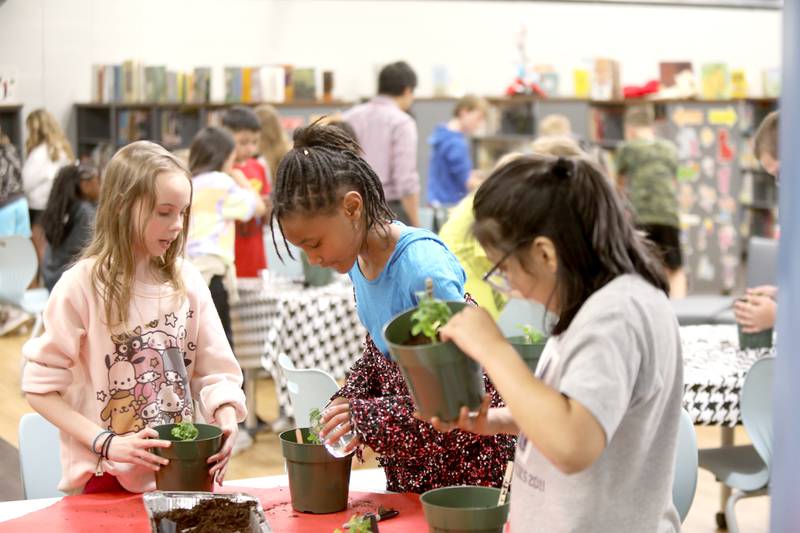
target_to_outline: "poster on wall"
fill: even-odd
[[[17,89],[18,71],[16,67],[0,65],[0,103],[16,103],[17,93]]]

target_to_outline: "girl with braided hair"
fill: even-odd
[[[316,123],[295,132],[293,149],[283,157],[278,168],[273,194],[273,217],[286,240],[302,249],[312,263],[348,274],[353,282],[358,314],[368,333],[362,357],[354,364],[344,386],[335,394],[322,419],[324,426],[320,436],[332,443],[351,430],[356,436],[345,449],[349,452],[364,444],[378,453],[378,462],[385,470],[388,490],[402,492],[423,492],[432,488],[463,484],[500,486],[506,463],[513,452],[514,438],[508,435],[482,436],[460,431],[439,434],[430,424],[414,418],[414,405],[398,367],[390,358],[380,330],[393,315],[417,305],[417,292],[424,290],[426,277],[432,279],[436,297],[447,300],[470,299],[464,292],[465,274],[456,258],[436,235],[426,230],[406,226],[396,220],[387,203],[377,174],[361,156],[358,144],[337,127]],[[502,405],[499,397],[487,379],[486,386],[493,407]]]

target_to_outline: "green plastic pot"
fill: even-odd
[[[296,511],[319,514],[336,513],[347,508],[350,475],[352,462],[352,453],[342,458],[337,458],[331,455],[322,444],[297,443],[295,428],[279,434],[287,469],[292,506]],[[309,428],[301,428],[303,441],[308,439]]]
[[[500,489],[491,487],[473,486],[451,486],[428,491],[422,494],[420,498],[430,533],[501,533],[508,518],[510,494],[506,497],[506,502],[501,506],[497,505]]]
[[[741,350],[748,349],[771,348],[773,344],[773,328],[756,333],[744,333],[739,324],[738,329],[739,345]]]
[[[529,344],[525,336],[514,336],[506,338],[515,349],[533,373],[535,371],[539,360],[546,344],[546,339],[539,343]]]
[[[312,287],[320,287],[330,284],[333,280],[333,275],[334,271],[331,269],[313,265],[309,262],[306,254],[302,253],[301,255],[305,284]]]
[[[152,448],[153,454],[169,459],[169,464],[160,468],[155,474],[157,489],[163,491],[196,491],[211,492],[213,488],[213,477],[208,473],[212,465],[207,462],[208,458],[214,455],[220,450],[222,442],[222,430],[216,426],[205,424],[194,424],[198,430],[198,437],[191,441],[182,441],[172,436],[171,431],[177,424],[168,424],[153,427],[158,433],[159,439],[172,441],[172,445],[168,448]]]
[[[387,323],[383,333],[391,355],[399,367],[414,401],[416,408],[424,419],[429,419],[435,416],[446,422],[457,420],[462,406],[466,406],[471,410],[478,410],[485,392],[482,368],[478,363],[464,354],[453,342],[408,346],[404,344],[411,338],[412,321],[411,316],[417,308],[399,314]],[[446,302],[454,314],[463,309],[467,304],[463,302]]]

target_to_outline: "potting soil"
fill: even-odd
[[[251,515],[256,505],[252,502],[234,502],[224,499],[212,498],[203,500],[191,509],[177,509],[164,513],[159,513],[154,516],[157,525],[158,531],[170,531],[169,522],[174,522],[177,526],[174,532],[179,533],[191,528],[191,533],[245,533],[249,531],[251,526]]]

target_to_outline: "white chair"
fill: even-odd
[[[37,274],[38,266],[38,260],[34,246],[30,238],[18,236],[0,237],[0,302],[16,306],[35,317],[35,324],[31,333],[31,337],[38,336],[42,328],[42,314],[49,296],[49,291],[44,288],[26,289]]]
[[[735,533],[739,531],[734,508],[737,501],[743,498],[767,494],[771,476],[771,467],[773,436],[773,420],[772,413],[773,391],[774,357],[769,356],[756,361],[747,373],[740,395],[740,408],[744,427],[754,444],[743,446],[731,446],[709,449],[700,449],[699,454],[699,465],[713,473],[718,481],[733,489],[725,507],[724,520],[719,526],[726,526],[730,533]]]
[[[696,435],[691,417],[686,410],[682,409],[679,423],[676,456],[676,466],[672,490],[673,501],[683,523],[691,507],[696,491],[698,475],[698,451]]]
[[[65,496],[57,488],[62,473],[61,469],[59,431],[56,427],[37,413],[27,413],[21,418],[19,426],[19,448],[20,470],[25,499],[47,498]]]
[[[289,244],[294,260],[290,257],[285,249],[283,237],[276,225],[275,230],[275,239],[280,250],[280,258],[268,227],[264,234],[264,242],[268,265],[267,266],[270,275],[276,275],[291,279],[299,279],[304,278],[303,266],[301,260],[300,249]]]
[[[280,354],[278,360],[279,365],[286,380],[293,411],[296,427],[310,427],[309,414],[312,409],[323,409],[329,402],[332,395],[339,390],[339,386],[333,377],[328,373],[318,369],[297,369],[287,355]]]
[[[529,325],[539,331],[543,331],[543,319],[545,315],[545,308],[541,304],[528,300],[520,298],[511,298],[499,314],[497,321],[498,326],[505,336],[509,337],[522,335],[523,333],[521,326]]]

